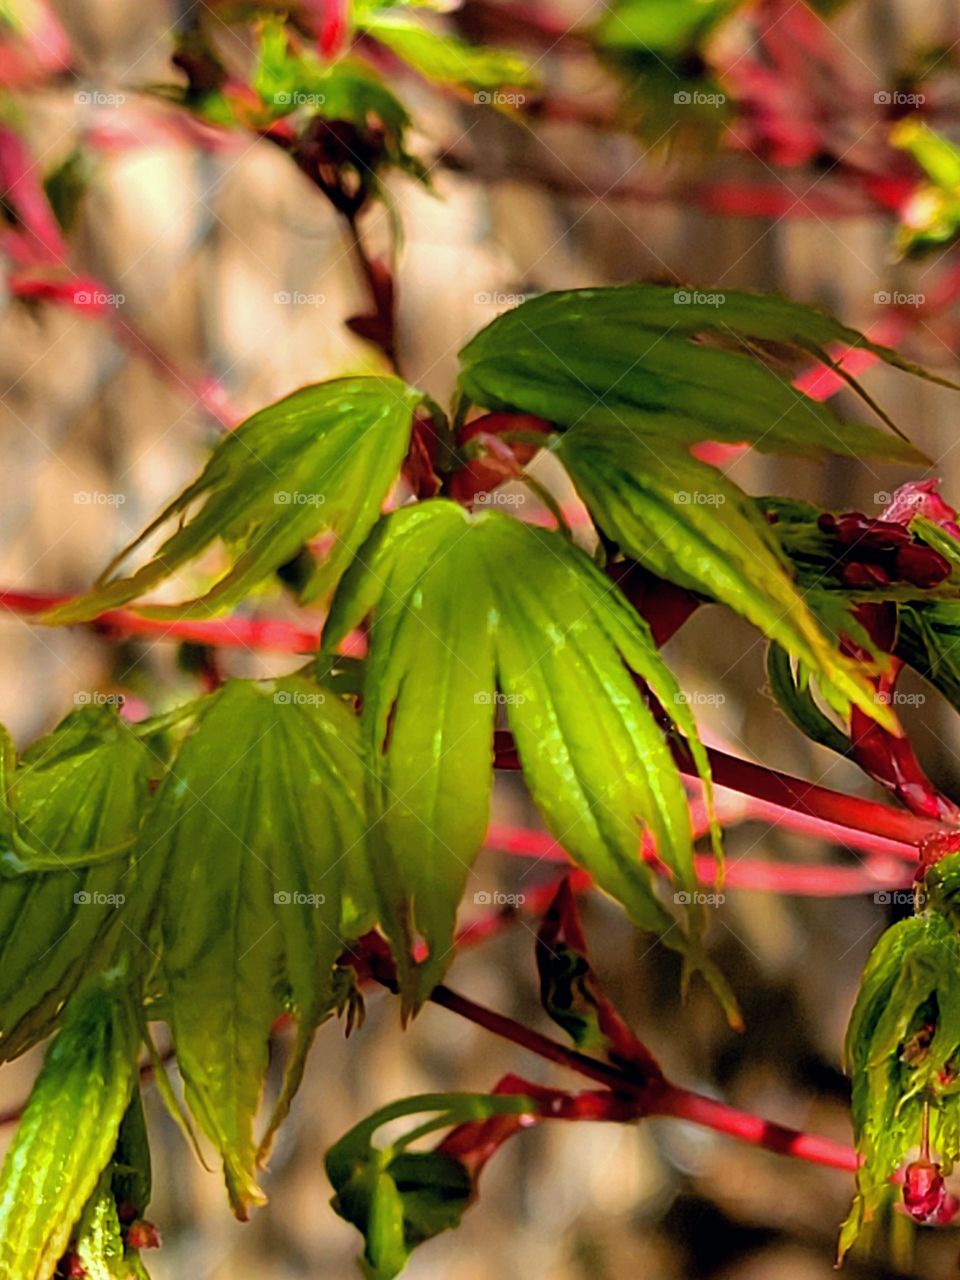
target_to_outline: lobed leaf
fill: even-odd
[[[353,711],[304,677],[292,676],[267,684],[233,680],[209,698],[159,789],[143,829],[138,851],[158,889],[158,928],[162,945],[163,1015],[169,1022],[191,1112],[222,1155],[228,1190],[238,1216],[245,1217],[248,1204],[263,1199],[254,1171],[296,1090],[316,1027],[335,1007],[334,963],[346,944],[343,917],[353,900],[344,890],[364,837],[358,733]],[[298,1039],[269,1128],[258,1149],[252,1133],[268,1061],[268,1040],[272,1022],[287,1008],[298,1020]]]
[[[581,423],[602,427],[625,426],[662,444],[685,445],[704,440],[747,442],[763,452],[820,455],[829,453],[891,461],[917,461],[923,457],[909,442],[864,423],[842,423],[828,406],[806,397],[758,357],[756,343],[773,343],[829,362],[825,348],[832,343],[860,348],[901,369],[938,381],[898,355],[817,310],[775,297],[733,292],[702,295],[651,283],[545,294],[499,316],[461,350],[461,388],[470,399],[489,408],[534,413],[566,428]],[[717,345],[720,340],[741,347],[732,351]]]
[[[663,732],[630,673],[642,678],[672,724],[686,734],[706,784],[710,774],[686,700],[655,649],[647,627],[588,557],[560,536],[492,512],[473,516],[446,500],[432,500],[394,513],[383,520],[344,579],[332,606],[323,642],[331,652],[348,631],[372,614],[362,714],[376,826],[369,848],[382,922],[393,944],[407,1010],[424,999],[449,961],[456,910],[488,821],[494,708],[500,705],[514,734],[526,782],[551,831],[601,886],[623,903],[635,921],[687,955],[723,989],[700,949],[701,912],[693,906],[690,937],[682,939],[673,915],[655,894],[651,869],[639,856],[640,823],[650,827],[659,856],[673,874],[680,901],[694,898],[697,887],[686,793]],[[417,956],[417,941],[427,944],[427,959]]]
[[[122,977],[93,984],[72,1000],[62,1029],[49,1048],[0,1173],[0,1274],[22,1280],[49,1280],[69,1241],[73,1229],[110,1158],[136,1080],[139,1027],[136,1009],[122,989]]]
[[[230,568],[203,594],[182,604],[145,606],[139,611],[150,617],[206,617],[231,607],[299,551],[303,544],[325,532],[331,546],[302,594],[305,600],[315,599],[333,586],[375,522],[408,447],[413,413],[422,396],[395,378],[370,376],[340,379],[308,386],[253,415],[220,442],[200,476],[132,543],[117,556],[90,591],[49,611],[43,620],[60,624],[87,620],[106,610],[143,596],[220,541],[229,550]],[[179,524],[148,563],[128,577],[115,576],[133,551],[175,517]]]

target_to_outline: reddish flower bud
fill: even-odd
[[[870,589],[887,586],[891,580],[883,566],[857,561],[844,564],[841,568],[840,573],[841,580],[848,586],[853,588]]]
[[[931,548],[917,544],[902,546],[897,552],[895,562],[896,573],[901,578],[921,588],[930,588],[945,580],[950,575],[950,565],[947,559]]]
[[[131,1223],[126,1233],[126,1242],[129,1248],[139,1250],[159,1248],[161,1244],[159,1233],[154,1223],[141,1219]]]
[[[485,493],[495,489],[534,457],[540,446],[531,443],[512,441],[503,443],[500,457],[490,448],[482,457],[473,458],[451,478],[450,494],[456,501],[467,502],[480,493]],[[489,437],[490,441],[507,433],[520,433],[548,436],[553,429],[550,423],[534,415],[507,413],[490,413],[472,421],[459,432],[460,443],[464,444],[479,436]]]
[[[942,1211],[947,1198],[940,1166],[926,1159],[920,1158],[912,1163],[906,1168],[903,1188],[903,1202],[906,1209],[917,1222],[924,1222]]]

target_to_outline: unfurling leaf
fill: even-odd
[[[137,1053],[140,1037],[137,1011],[118,978],[94,983],[72,1000],[62,1029],[49,1048],[0,1173],[0,1275],[21,1280],[48,1280],[67,1246],[74,1227],[110,1159],[137,1076]]]
[[[749,620],[801,662],[816,678],[825,698],[843,714],[853,701],[873,717],[884,714],[871,686],[823,632],[792,581],[787,561],[751,499],[715,468],[693,458],[684,448],[655,439],[655,425],[646,435],[635,426],[641,414],[635,414],[631,424],[577,425],[558,438],[554,447],[598,526],[628,554],[660,577],[725,604]]]
[[[0,866],[0,1061],[10,1060],[43,1038],[56,1024],[65,1003],[80,983],[110,963],[122,933],[122,907],[135,890],[132,848],[148,794],[153,761],[151,753],[111,708],[95,707],[72,713],[51,733],[30,746],[8,778]],[[12,763],[12,751],[5,752],[8,765]]]
[[[326,1153],[326,1170],[336,1193],[331,1203],[338,1214],[358,1228],[365,1237],[364,1272],[372,1280],[391,1280],[402,1271],[414,1247],[457,1224],[474,1197],[475,1185],[468,1169],[458,1159],[441,1151],[421,1152],[407,1150],[411,1141],[438,1130],[499,1115],[537,1113],[537,1104],[530,1098],[514,1094],[453,1094],[415,1096],[389,1105],[355,1126]],[[372,1141],[381,1126],[403,1117],[423,1114],[435,1116],[388,1146],[376,1147]]]
[[[688,805],[682,782],[661,728],[630,675],[631,670],[645,682],[671,722],[687,736],[705,782],[710,775],[688,704],[654,647],[648,628],[587,556],[558,535],[491,512],[473,516],[446,500],[432,500],[384,518],[340,586],[323,640],[331,652],[350,629],[373,614],[362,704],[372,809],[378,823],[369,842],[372,876],[384,926],[392,942],[407,1010],[423,1001],[449,961],[456,910],[488,821],[494,709],[501,705],[515,738],[524,776],[551,830],[596,882],[624,904],[635,921],[684,953],[723,990],[699,947],[700,911],[692,909],[687,939],[654,891],[652,871],[639,855],[641,823],[650,828],[660,857],[687,901],[697,889]],[[428,944],[426,960],[415,957],[418,939]]]
[[[166,999],[162,1011],[169,1022],[190,1109],[221,1154],[230,1197],[239,1217],[262,1196],[254,1175],[258,1152],[252,1132],[267,1066],[270,1026],[288,1008],[298,1020],[298,1039],[260,1156],[295,1093],[316,1027],[335,1005],[334,963],[357,922],[356,881],[348,869],[359,860],[366,825],[360,804],[362,789],[359,737],[355,714],[333,694],[294,675],[268,684],[233,680],[208,699],[156,795],[137,848],[147,866],[143,876],[158,885],[158,918]]]
[[[117,1144],[110,1162],[104,1170],[75,1230],[68,1254],[82,1266],[85,1280],[148,1280],[148,1275],[140,1256],[140,1248],[157,1245],[159,1241],[153,1225],[142,1220],[150,1198],[151,1178],[150,1156],[140,1093],[135,1090],[120,1127]]]
[[[847,1033],[844,1061],[852,1079],[852,1114],[857,1147],[864,1161],[857,1174],[858,1194],[841,1234],[840,1256],[848,1250],[863,1227],[890,1198],[890,1178],[910,1152],[920,1144],[923,1107],[930,1106],[930,1144],[944,1173],[949,1173],[960,1152],[960,1094],[956,1091],[960,1064],[960,945],[954,923],[935,908],[897,923],[883,934],[870,956]]]
[[[324,533],[331,543],[302,595],[311,600],[330,590],[379,516],[381,506],[397,476],[409,443],[413,412],[423,397],[394,377],[350,377],[306,387],[253,415],[221,441],[200,476],[132,543],[115,558],[89,592],[50,611],[43,619],[51,624],[85,621],[108,609],[143,596],[220,541],[229,551],[230,567],[205,593],[180,605],[145,605],[140,612],[149,617],[205,617],[232,607],[312,539]],[[180,522],[149,562],[129,577],[116,577],[119,568],[137,548],[175,517]]]
[[[834,344],[860,348],[897,367],[938,381],[901,357],[817,310],[771,296],[726,292],[700,300],[698,294],[662,286],[646,284],[545,294],[500,315],[461,350],[461,388],[470,399],[488,408],[534,413],[564,428],[576,424],[624,426],[647,438],[654,450],[667,442],[679,446],[705,440],[747,442],[762,452],[819,455],[831,453],[893,461],[922,459],[922,455],[905,440],[865,424],[840,422],[829,407],[803,395],[759,357],[757,344],[777,344],[785,350],[827,360],[826,348]]]
[[[8,821],[0,839],[0,877],[38,871],[57,871],[84,867],[114,859],[132,847],[148,792],[154,760],[148,748],[112,706],[94,705],[73,712],[50,734],[33,743],[21,757],[7,787]]]

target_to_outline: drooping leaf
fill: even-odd
[[[842,423],[828,406],[814,401],[793,388],[788,379],[758,358],[756,343],[775,343],[787,350],[828,360],[826,349],[833,344],[862,348],[900,369],[941,381],[819,311],[777,297],[733,292],[705,294],[650,284],[547,293],[501,315],[474,337],[461,352],[461,388],[470,399],[489,408],[533,413],[566,428],[576,424],[621,425],[659,441],[682,445],[704,440],[747,442],[761,451],[816,455],[829,453],[886,460],[917,460],[923,457],[909,442],[863,423]],[[739,345],[739,350],[723,349],[717,342]]]
[[[845,1044],[845,1064],[852,1080],[852,1115],[857,1146],[863,1160],[857,1176],[858,1193],[841,1233],[841,1257],[889,1196],[889,1179],[919,1141],[924,1101],[931,1104],[930,1139],[946,1174],[960,1155],[960,1098],[953,1084],[960,1061],[960,948],[954,924],[937,910],[929,911],[899,922],[884,933],[870,956],[850,1021]]]
[[[138,851],[159,885],[158,917],[165,996],[163,1015],[169,1022],[190,1109],[222,1155],[228,1189],[237,1214],[245,1217],[247,1204],[263,1199],[254,1174],[258,1151],[252,1132],[267,1066],[270,1026],[286,1008],[296,1015],[299,1036],[260,1156],[295,1093],[316,1027],[335,1005],[333,964],[347,942],[343,918],[351,904],[349,869],[358,858],[366,826],[360,803],[362,787],[358,729],[353,711],[304,677],[292,676],[269,684],[232,680],[208,700],[157,793],[144,827]]]
[[[7,786],[6,829],[0,839],[0,877],[38,871],[59,871],[111,860],[131,849],[146,802],[155,761],[146,745],[110,704],[85,705],[68,716],[53,732],[32,744],[23,754]]]
[[[337,1213],[362,1231],[366,1244],[362,1266],[370,1280],[391,1280],[403,1270],[413,1248],[443,1231],[457,1226],[475,1194],[470,1172],[460,1161],[439,1151],[421,1152],[407,1150],[411,1141],[437,1130],[498,1115],[536,1113],[538,1104],[523,1095],[440,1094],[411,1097],[383,1108],[350,1130],[326,1154],[326,1170],[336,1193],[331,1203]],[[372,1142],[379,1128],[400,1118],[419,1114],[434,1116],[388,1146],[378,1147]]]
[[[473,90],[490,91],[506,86],[524,86],[531,82],[530,65],[521,57],[509,50],[472,45],[455,37],[440,33],[401,13],[373,11],[361,15],[358,20],[359,27],[428,79],[442,84],[462,86]]]
[[[693,907],[687,940],[654,890],[652,872],[639,855],[640,823],[650,827],[660,856],[688,900],[697,889],[686,794],[667,742],[627,668],[644,680],[670,720],[687,736],[705,780],[710,774],[686,700],[655,649],[647,627],[587,556],[558,535],[491,512],[473,516],[446,500],[432,500],[384,518],[340,586],[323,639],[332,651],[347,632],[372,612],[363,712],[372,808],[378,822],[369,846],[382,923],[391,938],[408,1009],[424,999],[450,959],[455,913],[488,820],[494,708],[501,705],[515,737],[526,781],[551,830],[601,886],[623,903],[635,921],[684,952],[721,986],[698,947],[701,913]],[[427,945],[426,960],[414,959],[417,940]]]
[[[558,437],[554,447],[599,527],[627,553],[659,577],[728,605],[797,657],[816,678],[826,698],[843,713],[852,701],[873,716],[879,712],[872,690],[853,662],[843,657],[823,633],[791,579],[787,561],[751,500],[717,469],[695,459],[685,451],[618,423],[604,426],[580,424]]]
[[[111,1156],[136,1078],[139,1025],[136,1010],[119,980],[96,983],[73,999],[61,1032],[50,1046],[0,1173],[0,1274],[21,1280],[48,1280],[67,1246],[72,1231]]]
[[[255,414],[221,441],[200,476],[132,543],[119,554],[89,592],[50,611],[43,619],[51,623],[78,622],[146,594],[219,541],[229,549],[230,567],[205,593],[182,604],[144,607],[140,611],[147,617],[204,617],[230,608],[296,553],[304,543],[324,532],[332,543],[303,595],[308,600],[329,591],[378,517],[383,500],[396,479],[409,441],[413,412],[422,397],[396,378],[370,376],[340,379],[308,386]],[[148,563],[127,578],[115,576],[132,552],[176,516],[179,524]]]

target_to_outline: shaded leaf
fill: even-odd
[[[71,1232],[111,1156],[136,1078],[139,1029],[135,1008],[116,982],[101,982],[92,986],[72,1000],[63,1028],[49,1049],[0,1172],[0,1274],[22,1280],[48,1280],[67,1246]]]
[[[230,608],[297,553],[302,544],[326,532],[332,543],[303,597],[310,600],[326,592],[336,581],[377,518],[407,450],[414,409],[423,397],[393,377],[346,378],[308,386],[253,415],[220,442],[201,475],[132,543],[118,555],[89,592],[50,611],[43,619],[51,623],[78,622],[146,594],[219,541],[229,549],[231,566],[205,594],[181,604],[144,606],[140,612],[149,617],[204,617]],[[115,575],[134,550],[176,516],[180,523],[147,564],[127,578]]]
[[[269,1129],[259,1148],[261,1157],[295,1093],[316,1027],[337,1003],[332,968],[346,941],[342,924],[349,868],[358,856],[366,826],[359,800],[362,788],[357,725],[352,711],[313,682],[294,676],[266,684],[233,680],[209,698],[158,791],[142,832],[140,851],[159,887],[158,918],[166,999],[161,1013],[169,1021],[189,1107],[221,1154],[232,1203],[239,1216],[262,1197],[254,1175],[258,1151],[252,1132],[267,1066],[270,1026],[289,1007],[298,1019],[298,1039]]]
[[[811,740],[844,756],[851,754],[851,741],[823,712],[815,701],[809,682],[800,682],[795,675],[788,652],[777,643],[770,643],[767,656],[767,672],[771,689],[780,707],[795,726]]]
[[[639,856],[640,823],[649,825],[661,859],[689,898],[697,888],[686,793],[663,733],[627,668],[644,680],[671,720],[688,738],[705,781],[710,774],[686,700],[655,649],[647,627],[588,557],[559,535],[492,513],[473,515],[442,499],[395,512],[382,521],[345,578],[335,598],[323,642],[332,651],[346,633],[372,612],[363,712],[373,811],[379,816],[370,847],[382,922],[392,941],[407,1009],[417,1005],[437,981],[450,957],[455,912],[488,821],[494,707],[501,705],[514,735],[526,781],[552,832],[599,884],[624,904],[635,921],[689,956],[722,989],[696,941],[702,921],[698,907],[689,911],[690,935],[685,940],[655,891],[652,871]],[[417,938],[428,944],[427,961],[415,960]]]
[[[458,1160],[440,1151],[420,1152],[407,1150],[412,1141],[439,1129],[507,1114],[536,1113],[537,1103],[520,1095],[434,1094],[409,1098],[382,1108],[349,1131],[326,1154],[326,1170],[336,1194],[331,1202],[336,1212],[359,1229],[365,1238],[363,1272],[374,1280],[391,1280],[402,1271],[414,1247],[445,1230],[456,1226],[475,1195],[473,1181],[467,1168]],[[434,1116],[388,1146],[376,1147],[373,1140],[379,1128],[402,1117],[424,1114]]]
[[[577,424],[622,425],[661,441],[682,445],[704,440],[746,441],[761,451],[817,455],[830,453],[887,460],[916,460],[923,457],[910,443],[866,424],[842,423],[827,406],[805,396],[757,357],[755,343],[776,343],[789,350],[827,359],[825,350],[831,343],[861,348],[904,370],[940,381],[819,311],[777,297],[733,292],[703,295],[664,286],[645,284],[545,294],[503,314],[474,337],[461,352],[461,388],[473,401],[490,408],[534,413],[566,428]],[[741,350],[720,349],[719,340],[743,345]]]

